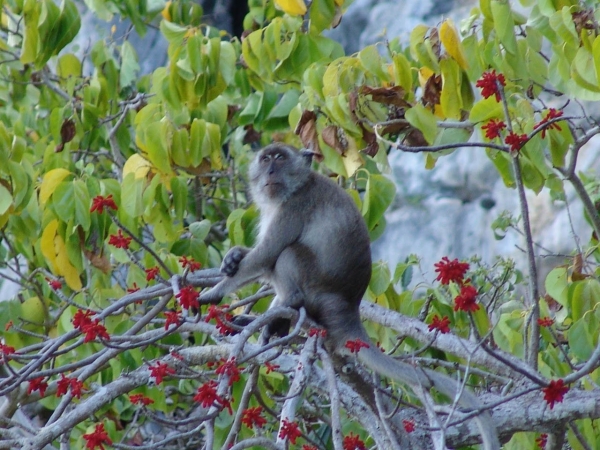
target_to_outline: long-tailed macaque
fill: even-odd
[[[214,287],[200,297],[201,303],[218,303],[226,295],[249,283],[261,279],[271,284],[276,294],[274,303],[299,309],[303,307],[311,318],[327,330],[327,347],[344,354],[346,342],[359,339],[370,346],[358,351],[358,360],[380,374],[407,384],[413,388],[436,389],[451,399],[455,398],[461,387],[449,376],[400,362],[381,352],[370,340],[360,320],[359,305],[369,283],[371,274],[371,257],[369,236],[364,220],[351,197],[331,180],[310,169],[311,154],[296,151],[293,147],[276,142],[261,150],[251,164],[249,174],[251,194],[260,212],[260,223],[257,243],[254,248],[234,247],[226,255],[220,270],[227,276]],[[495,428],[488,413],[483,411],[475,417],[486,450],[495,450],[500,448]],[[464,388],[457,403],[462,407],[471,410],[480,408],[481,404],[473,393]],[[281,328],[280,323],[271,327],[271,332]]]

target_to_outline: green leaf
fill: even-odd
[[[62,222],[67,223],[73,219],[75,212],[74,189],[74,184],[70,181],[63,181],[58,184],[51,197],[51,205],[56,215]]]
[[[211,222],[206,219],[198,222],[194,222],[189,225],[189,230],[192,235],[197,239],[202,240],[206,239],[211,228]]]
[[[569,287],[568,292],[568,302],[571,309],[573,320],[578,320],[584,317],[589,312],[596,307],[600,301],[600,282],[594,278],[588,278],[588,279],[573,282]]]
[[[122,88],[127,87],[133,84],[137,81],[140,68],[138,61],[138,57],[136,52],[132,45],[127,40],[122,44],[121,51],[121,57],[120,82],[120,87]]]
[[[514,55],[517,55],[517,47],[516,38],[514,32],[514,22],[509,0],[492,0],[490,5],[496,33],[500,42],[506,51]]]
[[[545,287],[546,291],[552,298],[565,307],[567,306],[569,285],[567,267],[557,267],[550,271],[545,280]]]
[[[452,59],[444,59],[440,61],[440,66],[442,74],[443,85],[441,95],[440,102],[443,114],[446,118],[455,119],[460,119],[462,107],[461,88],[461,74],[460,69],[456,61]]]
[[[90,208],[91,201],[86,184],[81,180],[73,180],[73,187],[75,207],[75,222],[82,227],[85,231],[89,230],[91,225]]]
[[[594,325],[597,327],[598,323],[593,314],[591,316],[580,320],[578,320],[569,328],[567,333],[570,351],[581,361],[587,361],[591,356],[595,348],[593,335],[597,333],[597,328],[589,328]]]
[[[4,185],[0,184],[0,215],[1,215],[7,212],[9,208],[13,203],[13,198],[11,194],[8,190]]]
[[[373,264],[371,280],[370,279],[369,287],[375,296],[378,296],[384,293],[387,289],[391,282],[391,272],[386,262],[380,261]]]
[[[555,167],[564,167],[565,163],[565,158],[570,146],[574,141],[572,134],[566,123],[558,122],[555,125],[560,127],[560,130],[551,129],[546,131],[548,137],[550,142],[550,150],[552,165]]]
[[[383,175],[375,174],[370,174],[366,185],[364,198],[362,208],[362,213],[369,230],[373,230],[379,223],[383,217],[385,212],[394,199],[396,189],[395,184]]]
[[[161,21],[159,26],[160,30],[167,40],[172,46],[176,47],[180,46],[183,42],[188,30],[186,27],[181,26],[174,23],[163,20]]]
[[[366,47],[358,53],[358,58],[362,65],[365,69],[373,74],[382,82],[389,82],[389,73],[384,69],[384,65],[381,56],[378,51],[375,45],[371,45]]]
[[[417,104],[406,112],[405,117],[412,126],[420,130],[430,146],[435,140],[438,130],[437,123],[437,119],[433,114],[433,113],[420,104]]]
[[[131,217],[138,217],[142,215],[143,211],[143,204],[142,197],[145,183],[145,179],[141,178],[136,178],[134,174],[130,173],[123,179],[121,190],[121,208],[125,213]]]

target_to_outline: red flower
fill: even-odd
[[[369,348],[369,344],[359,339],[354,339],[356,340],[350,340],[346,341],[345,346],[345,347],[349,349],[351,353],[358,353],[361,349],[362,348]]]
[[[235,357],[233,357],[226,361],[224,357],[220,361],[221,364],[217,367],[216,372],[217,374],[229,377],[229,383],[230,387],[235,382],[240,379],[240,370],[237,366]]]
[[[312,337],[316,336],[319,337],[325,338],[327,334],[327,333],[326,329],[322,328],[311,327],[309,330],[309,336]]]
[[[132,287],[131,288],[127,288],[127,292],[131,294],[132,293],[134,293],[140,290],[140,287],[136,284],[138,283],[134,282]],[[137,301],[134,303],[138,304],[141,304],[141,301]]]
[[[496,101],[499,102],[501,101],[500,91],[498,87],[498,83],[502,86],[506,86],[505,78],[503,74],[496,74],[496,70],[491,70],[493,71],[484,72],[481,77],[476,83],[476,87],[481,88],[481,93],[483,97],[487,99],[487,98],[495,94]]]
[[[91,324],[92,322],[90,317],[93,315],[93,312],[89,310],[84,311],[82,310],[77,310],[77,311],[72,319],[72,322],[75,328],[82,330],[87,325]]]
[[[266,374],[268,374],[280,368],[280,366],[275,364],[271,364],[270,362],[265,362],[266,372]]]
[[[344,437],[343,442],[343,450],[366,450],[366,446],[359,436],[354,434],[351,432],[349,435]]]
[[[217,393],[217,381],[211,380],[199,387],[195,396],[194,397],[194,401],[200,403],[202,407],[207,408],[211,406],[216,402],[222,405],[223,400]]]
[[[544,449],[547,443],[548,436],[546,433],[542,433],[539,437],[535,439],[535,442],[538,448]]]
[[[148,367],[150,371],[150,376],[154,378],[157,385],[162,383],[164,377],[173,374],[175,374],[175,370],[166,364],[157,361],[156,366],[150,365]]]
[[[27,394],[31,394],[32,392],[39,391],[41,396],[43,397],[47,388],[48,388],[48,384],[45,380],[44,382],[44,377],[40,377],[29,380],[29,384],[27,392]]]
[[[104,429],[104,425],[102,423],[95,426],[95,431],[91,433],[82,435],[85,441],[86,439],[86,447],[88,450],[92,450],[97,447],[104,450],[103,444],[112,445],[112,442],[107,433]]]
[[[51,279],[47,277],[46,276],[46,280],[51,288],[51,289],[56,290],[57,290],[61,289],[62,285],[62,284],[59,280],[55,279]]]
[[[117,211],[118,208],[113,199],[112,194],[111,194],[106,197],[99,195],[92,199],[92,205],[90,211],[91,212],[97,211],[100,215],[104,212],[104,208],[112,209]]]
[[[82,330],[85,334],[84,343],[86,343],[94,340],[98,337],[102,338],[106,340],[110,340],[110,337],[105,327],[101,324],[99,319],[95,319],[94,321],[87,324],[82,327]]]
[[[403,426],[406,432],[409,433],[413,432],[415,429],[415,424],[414,420],[407,420],[405,419],[402,421],[403,425]]]
[[[236,333],[236,330],[227,323],[230,322],[233,320],[233,315],[229,313],[225,313],[223,310],[228,308],[230,305],[223,305],[219,306],[213,305],[209,305],[206,316],[204,320],[208,323],[210,320],[215,319],[216,323],[216,327],[221,335],[231,335]]]
[[[554,403],[559,403],[563,401],[564,395],[568,392],[569,388],[563,384],[565,382],[561,379],[556,380],[552,380],[546,388],[542,388],[542,392],[544,393],[544,400],[550,405],[550,409],[553,409]]]
[[[180,305],[185,309],[196,308],[196,310],[199,306],[198,300],[199,294],[195,291],[193,287],[187,286],[182,288],[176,296],[179,300]]]
[[[432,323],[428,327],[429,331],[433,331],[434,329],[439,331],[443,334],[451,332],[449,326],[451,322],[447,315],[442,318],[441,319],[438,315],[434,315],[432,319]]]
[[[506,124],[502,121],[498,119],[490,119],[486,124],[481,127],[485,132],[485,137],[490,140],[501,137],[501,131],[506,128]]]
[[[301,449],[302,450],[319,450],[315,446],[307,444],[304,444]]]
[[[451,261],[445,255],[439,262],[433,265],[436,267],[435,272],[439,272],[436,281],[440,281],[442,285],[448,285],[451,281],[462,285],[464,277],[469,268],[469,264],[464,262],[459,262],[457,258]]]
[[[474,286],[470,285],[466,285],[461,287],[460,293],[455,299],[454,311],[469,311],[473,312],[477,311],[481,306],[475,302],[478,294],[477,290]]]
[[[141,404],[145,406],[147,406],[154,403],[154,402],[155,401],[141,393],[139,394],[130,394],[129,396],[129,400],[130,400],[132,404]]]
[[[182,265],[183,268],[189,268],[190,273],[200,269],[201,268],[201,264],[200,262],[196,262],[193,258],[187,258],[186,256],[182,256],[179,260]]]
[[[128,249],[132,239],[131,237],[124,236],[121,229],[119,229],[117,233],[117,235],[110,235],[109,240],[109,245],[113,245],[117,248]]]
[[[542,138],[545,138],[547,130],[554,129],[561,131],[560,126],[555,122],[545,126],[550,120],[558,118],[563,116],[563,111],[558,111],[554,108],[550,108],[545,116],[539,123],[534,126],[534,130],[541,127],[544,127],[541,132]]]
[[[511,131],[506,137],[504,141],[510,148],[511,152],[516,152],[520,150],[527,141],[528,139],[527,135],[523,134],[519,135]]]
[[[12,320],[9,320],[5,326],[5,331],[8,331],[13,327],[14,323]]]
[[[302,434],[297,423],[288,421],[287,419],[283,419],[279,433],[279,438],[284,439],[288,439],[293,444],[295,444],[298,437],[300,437]]]
[[[254,426],[261,428],[268,422],[261,414],[263,409],[261,406],[256,406],[258,407],[248,408],[243,411],[241,420],[243,424],[245,424],[248,428],[252,428]]]
[[[537,321],[539,326],[544,327],[549,327],[553,325],[554,324],[554,320],[552,318],[548,317],[543,317],[545,318],[539,318]]]
[[[80,399],[82,394],[83,382],[75,378],[71,378],[67,377],[63,374],[61,374],[61,379],[57,381],[57,387],[56,396],[59,397],[66,394],[70,387],[73,397]]]
[[[174,311],[166,311],[165,310],[164,315],[166,319],[165,326],[165,330],[168,330],[169,326],[169,325],[174,324],[177,326],[181,321],[180,312],[176,310]]]
[[[154,266],[154,267],[147,269],[145,269],[146,276],[146,280],[149,281],[153,280],[158,276],[160,272],[160,268],[158,266]]]
[[[4,354],[3,355],[8,357],[10,355],[15,353],[16,351],[16,349],[14,347],[0,343],[0,353]]]
[[[477,300],[477,289],[475,289],[475,286],[469,285],[460,288],[460,294],[458,294],[454,300],[454,311],[469,311],[476,312],[479,308],[479,304],[475,303],[475,300]]]

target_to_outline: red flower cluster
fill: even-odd
[[[484,132],[485,130],[485,137],[490,140],[501,137],[501,131],[506,128],[506,123],[498,119],[490,119],[486,124],[481,127]]]
[[[524,134],[519,135],[511,131],[506,137],[504,141],[506,144],[510,146],[510,152],[518,152],[528,140],[528,135]]]
[[[104,426],[102,423],[95,426],[95,431],[91,433],[83,435],[83,438],[86,442],[86,447],[88,450],[92,450],[97,447],[104,450],[103,444],[112,445],[112,442],[104,428]]]
[[[256,407],[248,408],[243,411],[241,422],[249,428],[253,428],[253,426],[260,428],[264,427],[267,421],[261,414],[263,409],[260,405]]]
[[[543,317],[545,318],[539,318],[537,321],[539,326],[544,327],[549,327],[553,325],[554,324],[554,320],[552,318],[548,317]]]
[[[157,385],[162,383],[164,377],[175,374],[175,370],[164,363],[157,361],[156,366],[150,365],[148,367],[150,371],[150,376],[154,378]]]
[[[113,245],[117,248],[128,249],[132,239],[131,237],[124,236],[121,229],[119,229],[117,233],[117,235],[110,235],[109,240],[109,245]]]
[[[534,126],[534,129],[537,129],[541,127],[544,127],[541,132],[542,138],[545,138],[547,130],[554,129],[561,131],[560,126],[555,122],[545,126],[548,122],[552,120],[563,116],[563,111],[558,111],[554,108],[550,108],[545,116],[539,123]]]
[[[309,336],[312,337],[316,336],[319,337],[325,338],[327,334],[327,333],[326,329],[322,328],[311,327],[309,330]]]
[[[56,396],[59,397],[66,394],[70,387],[72,396],[79,399],[82,394],[83,382],[75,378],[71,378],[67,377],[63,374],[61,374],[61,379],[57,381],[57,387]]]
[[[47,281],[51,289],[56,290],[57,290],[61,289],[62,285],[62,283],[57,279],[51,279],[47,277],[46,276],[46,281]]]
[[[546,433],[542,433],[539,437],[535,439],[535,442],[538,448],[544,449],[546,447],[548,436]]]
[[[150,281],[155,279],[159,274],[161,269],[157,266],[156,266],[146,269],[145,269],[146,277],[146,281]]]
[[[298,437],[300,437],[302,434],[297,423],[288,421],[287,419],[283,419],[280,431],[278,436],[282,439],[287,439],[293,444],[295,444]]]
[[[72,322],[75,328],[86,334],[85,335],[84,342],[89,342],[95,340],[98,336],[106,340],[110,340],[110,337],[104,325],[100,324],[100,320],[96,319],[92,321],[91,317],[94,313],[88,310],[84,312],[83,310],[78,310],[73,317]]]
[[[10,355],[15,353],[16,351],[16,349],[14,347],[0,343],[0,353],[3,355],[8,357]]]
[[[564,381],[561,379],[556,380],[552,380],[546,388],[542,388],[542,392],[544,393],[544,400],[550,405],[550,409],[553,409],[554,403],[559,403],[563,401],[565,395],[569,390],[568,386],[564,385]]]
[[[429,331],[438,330],[443,334],[451,332],[449,326],[451,322],[447,315],[441,318],[437,315],[433,315],[431,325],[430,323],[428,327]]]
[[[315,446],[307,444],[304,444],[301,449],[302,450],[319,450]]]
[[[469,264],[464,262],[459,262],[457,258],[451,261],[445,255],[439,262],[433,265],[436,267],[435,272],[439,272],[436,281],[440,281],[442,285],[448,285],[451,281],[459,284],[463,284],[465,275],[469,268]]]
[[[237,366],[235,356],[227,360],[223,357],[220,361],[220,365],[216,368],[216,373],[220,375],[229,377],[229,386],[236,382],[240,380],[240,370]]]
[[[90,209],[90,213],[96,211],[100,214],[104,213],[104,208],[110,209],[117,210],[118,208],[113,199],[112,194],[106,197],[99,195],[92,199],[92,205]]]
[[[93,322],[84,326],[82,331],[85,332],[84,343],[90,342],[94,340],[98,337],[106,340],[110,340],[110,336],[107,331],[104,325],[100,324],[100,320],[96,318]]]
[[[27,390],[27,394],[31,394],[32,392],[39,391],[42,398],[44,396],[45,392],[48,387],[48,383],[44,380],[44,377],[40,377],[29,380],[29,385]]]
[[[220,405],[224,408],[227,407],[231,415],[232,412],[230,402],[229,400],[223,398],[217,394],[217,387],[218,385],[216,381],[211,380],[199,387],[195,396],[194,397],[194,401],[199,402],[203,408],[208,408],[216,403]]]
[[[199,308],[199,303],[198,301],[199,293],[195,291],[192,286],[186,286],[181,288],[180,292],[175,296],[179,299],[180,306],[185,309],[195,308],[195,309]]]
[[[200,269],[201,267],[201,263],[196,261],[192,258],[188,258],[185,256],[181,256],[183,257],[180,257],[179,261],[184,269],[188,268],[190,272],[193,272]]]
[[[465,285],[461,287],[460,294],[455,298],[454,303],[455,301],[454,310],[457,311],[463,311],[467,312],[469,311],[474,312],[480,309],[480,305],[476,303],[476,299],[478,294],[477,290],[474,286],[470,285]]]
[[[487,98],[495,94],[496,101],[499,102],[501,101],[500,91],[498,87],[498,82],[502,87],[506,86],[505,78],[503,74],[496,74],[496,70],[491,70],[493,71],[484,72],[481,77],[476,83],[476,87],[481,88],[481,93],[483,97],[487,99]]]
[[[166,319],[165,326],[165,330],[168,330],[169,326],[169,325],[173,324],[177,325],[176,326],[180,324],[181,320],[180,312],[176,310],[174,311],[166,311],[163,313]]]
[[[415,424],[414,420],[407,420],[405,419],[402,421],[403,425],[403,426],[406,432],[409,433],[413,432],[415,429]]]
[[[154,402],[155,401],[141,393],[139,394],[130,394],[129,396],[129,400],[130,400],[132,404],[141,404],[145,406],[147,406],[154,403]]]
[[[369,348],[369,344],[357,338],[357,339],[353,340],[349,340],[345,342],[345,347],[349,349],[351,353],[358,353],[361,349],[362,348]]]
[[[351,432],[348,436],[345,436],[342,443],[344,450],[366,450],[366,446],[359,436]]]
[[[140,287],[136,284],[138,283],[134,282],[132,287],[128,288],[127,287],[127,292],[131,294],[132,293],[134,293],[140,290]],[[139,301],[134,302],[137,304],[141,304],[143,302]]]
[[[216,327],[221,335],[230,335],[235,334],[236,330],[229,325],[228,322],[232,322],[234,316],[230,313],[225,313],[224,310],[230,307],[227,305],[223,305],[219,306],[213,305],[209,305],[207,312],[207,315],[204,320],[208,323],[209,321],[214,319],[216,322]]]

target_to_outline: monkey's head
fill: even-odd
[[[293,147],[282,143],[275,143],[267,146],[258,152],[254,160],[250,165],[249,174],[252,196],[258,205],[269,203],[280,203],[285,201],[306,183],[311,172],[310,163],[312,156],[311,152],[300,152]]]

